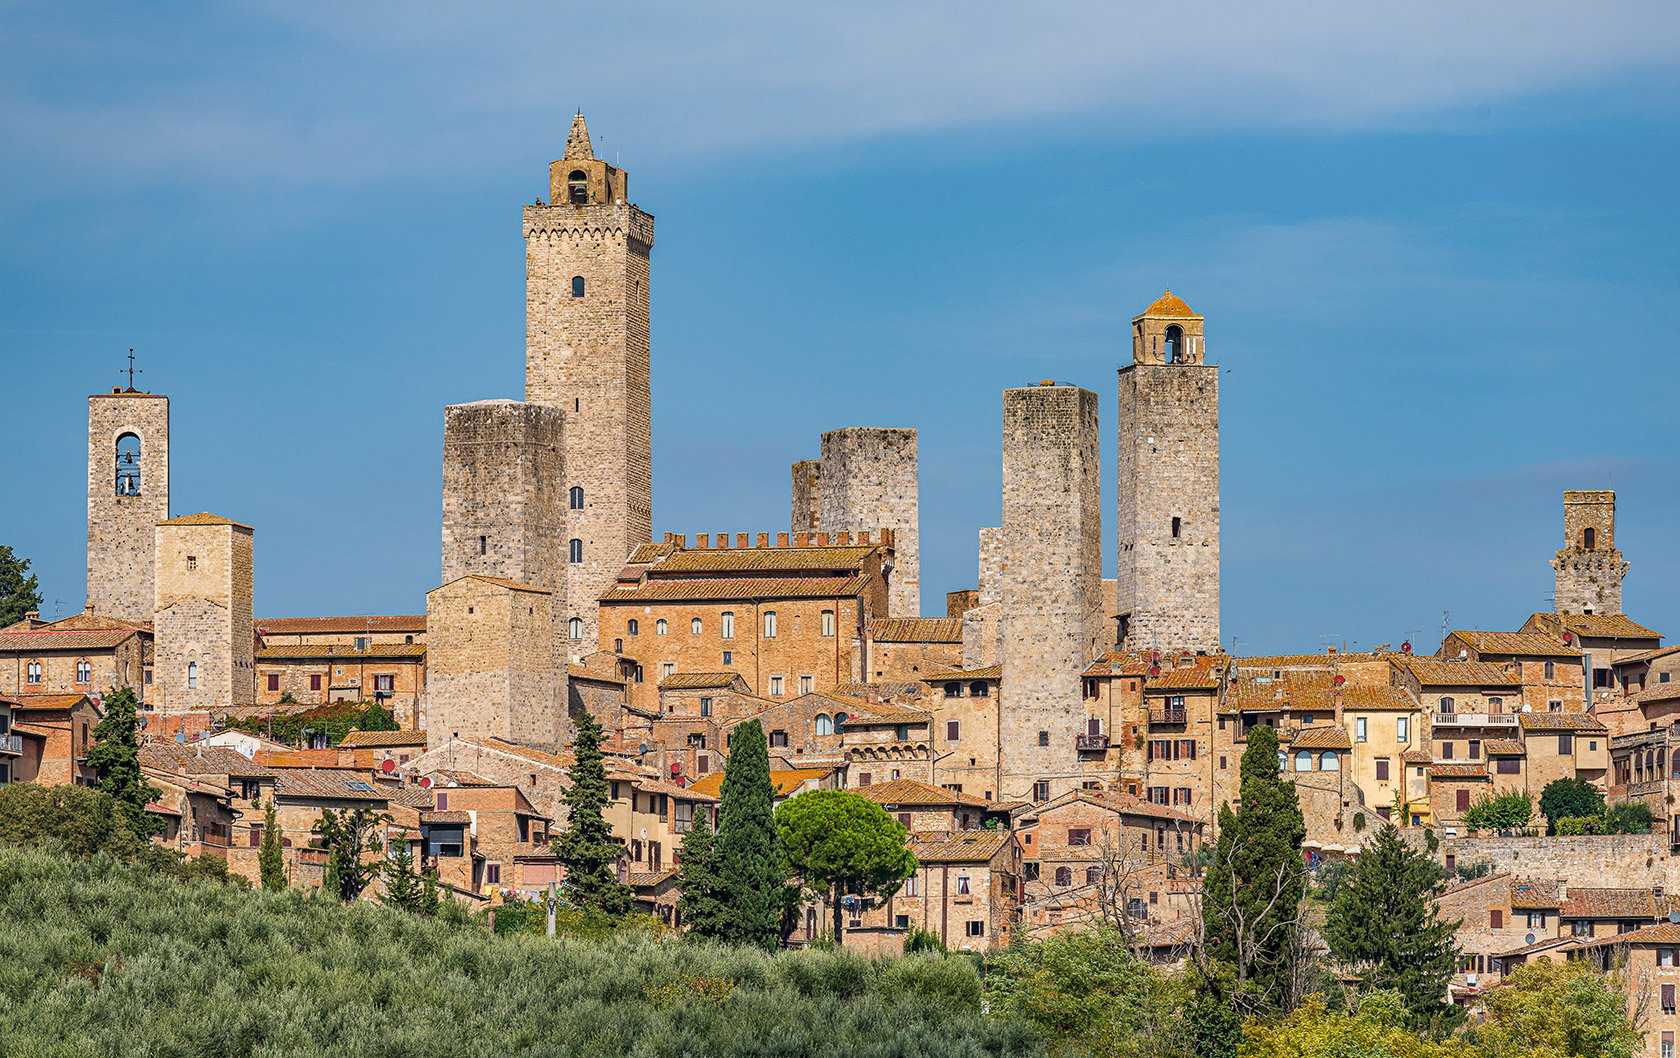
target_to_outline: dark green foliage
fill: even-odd
[[[1347,860],[1330,860],[1322,863],[1312,875],[1312,894],[1318,899],[1328,901],[1335,899],[1345,884],[1351,868]]]
[[[1306,832],[1294,785],[1280,777],[1277,734],[1263,724],[1251,729],[1241,762],[1240,808],[1233,813],[1228,804],[1221,807],[1216,852],[1204,882],[1203,912],[1207,956],[1233,971],[1228,999],[1244,1014],[1267,1014],[1291,1010],[1301,996],[1303,955],[1299,932],[1307,876],[1299,849]]]
[[[942,953],[947,950],[945,945],[937,933],[917,927],[912,927],[904,934],[903,945],[903,951],[907,954],[927,952],[938,952]]]
[[[1649,830],[1653,823],[1653,814],[1649,807],[1641,802],[1625,802],[1608,807],[1604,816],[1604,828],[1606,833],[1637,833]]]
[[[1180,1031],[1185,1054],[1197,1058],[1237,1058],[1239,1045],[1243,1037],[1243,1021],[1232,1006],[1211,989],[1202,988],[1193,993],[1183,1005]]]
[[[786,890],[786,872],[774,815],[773,798],[766,739],[758,720],[749,720],[737,726],[731,736],[730,754],[722,785],[719,828],[716,840],[719,888],[733,913],[720,939],[769,949],[780,941]]]
[[[1397,991],[1415,1024],[1426,1024],[1446,1013],[1443,997],[1456,967],[1455,924],[1438,920],[1434,899],[1442,887],[1441,872],[1431,860],[1405,842],[1394,825],[1384,825],[1365,846],[1328,913],[1323,934],[1337,960],[1360,974],[1364,988]]]
[[[379,862],[367,860],[366,853],[379,851],[379,831],[392,820],[386,815],[364,807],[340,811],[324,809],[314,828],[329,856],[322,890],[336,893],[344,902],[357,899],[380,870]]]
[[[397,731],[402,729],[392,714],[377,699],[374,703],[370,704],[362,714],[356,729],[363,731]]]
[[[277,891],[285,889],[288,883],[284,862],[282,835],[276,819],[276,810],[272,798],[265,808],[263,832],[259,849],[259,871],[264,890]]]
[[[380,864],[380,872],[384,881],[384,891],[380,899],[386,905],[415,914],[428,917],[439,911],[440,899],[434,876],[429,872],[423,874],[415,869],[414,858],[408,845],[405,841],[399,849]]]
[[[137,699],[131,688],[124,687],[105,699],[103,705],[104,715],[92,732],[96,743],[87,752],[87,764],[96,774],[96,787],[110,795],[135,831],[147,835],[162,832],[162,820],[145,810],[159,795],[159,791],[145,780],[139,761]]]
[[[832,934],[837,943],[841,940],[842,898],[850,895],[870,906],[896,892],[903,880],[915,871],[917,862],[906,846],[906,830],[877,803],[845,790],[817,790],[803,793],[784,802],[775,812],[778,835],[789,871],[801,879],[805,887],[829,900],[832,916]]]
[[[1558,820],[1568,817],[1602,816],[1606,808],[1602,793],[1588,781],[1577,778],[1560,778],[1547,784],[1542,791],[1539,804],[1541,812],[1555,832]]]
[[[19,558],[10,546],[0,545],[0,629],[25,619],[27,613],[40,611],[42,600],[37,577],[28,573],[31,560]]]
[[[988,956],[984,990],[990,1012],[1032,1024],[1051,1045],[1052,1053],[1072,1055],[1144,1055],[1172,1053],[1172,1015],[1175,1002],[1169,982],[1164,976],[1135,955],[1119,931],[1106,927],[1082,931],[1058,933],[1042,941],[1016,941],[1004,953]]]
[[[306,732],[324,735],[328,745],[336,745],[354,730],[380,731],[401,729],[387,709],[377,702],[362,705],[354,702],[333,702],[290,716],[235,716],[228,719],[229,726],[291,745],[303,745]],[[297,704],[288,691],[280,700],[280,704]]]
[[[611,795],[600,749],[602,730],[599,722],[585,712],[577,717],[573,747],[574,761],[568,772],[570,786],[564,798],[568,811],[566,830],[552,844],[565,869],[565,899],[575,906],[614,915],[627,914],[633,907],[633,891],[616,877],[615,866],[624,855],[624,846],[613,838],[603,813]]]
[[[973,972],[965,960],[918,957],[912,967],[883,966],[846,953],[790,952],[773,955],[749,949],[618,935],[600,942],[510,935],[399,913],[366,901],[343,905],[292,891],[241,893],[224,886],[175,884],[107,860],[76,862],[38,852],[0,851],[0,1052],[7,1055],[292,1058],[424,1056],[428,1058],[606,1056],[809,1056],[813,1058],[1027,1058],[1040,1053],[1028,1026],[975,1013]]]
[[[134,831],[129,813],[105,791],[79,786],[41,786],[30,782],[0,786],[0,847],[42,847],[75,857],[105,856],[139,865],[176,879],[206,878],[248,888],[245,878],[228,875],[225,860],[212,854],[191,858],[152,843],[148,835]]]
[[[717,870],[716,837],[705,817],[697,817],[683,839],[678,855],[679,910],[683,927],[697,937],[715,939],[723,934],[732,915],[732,911],[721,888]]]
[[[1462,820],[1465,826],[1472,829],[1500,831],[1515,830],[1528,826],[1533,818],[1534,805],[1530,796],[1524,791],[1511,791],[1497,795],[1487,795],[1477,800],[1465,813]]]

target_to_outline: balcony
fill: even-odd
[[[1081,752],[1105,752],[1109,745],[1109,736],[1105,734],[1081,734],[1076,736],[1076,751]]]
[[[1511,713],[1435,713],[1432,718],[1432,722],[1435,727],[1516,727],[1519,722],[1518,715]]]
[[[1187,722],[1187,708],[1183,706],[1167,706],[1151,710],[1150,719],[1151,724],[1183,724]]]
[[[20,735],[14,734],[0,735],[0,754],[21,755],[22,751],[22,739]]]

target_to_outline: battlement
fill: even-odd
[[[726,532],[717,533],[713,544],[713,534],[705,533],[696,534],[693,550],[710,550],[874,546],[893,548],[895,541],[895,531],[891,529],[827,532],[776,532],[774,544],[768,532],[734,534],[734,543],[730,543],[730,534]],[[687,534],[667,532],[664,536],[664,543],[686,549],[690,547]]]

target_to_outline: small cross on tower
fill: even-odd
[[[138,369],[134,366],[135,358],[134,349],[131,347],[128,353],[127,358],[129,362],[126,371],[128,378],[128,387],[129,391],[134,391],[134,376],[138,373],[143,373],[143,369]]]

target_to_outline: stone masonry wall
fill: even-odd
[[[790,525],[793,532],[817,531],[820,527],[820,494],[821,460],[804,460],[792,464],[792,477]]]
[[[170,518],[169,400],[166,396],[142,393],[95,394],[89,398],[87,582],[87,602],[98,614],[130,621],[150,621],[154,609],[154,530],[157,523]],[[140,478],[138,495],[117,495],[117,441],[125,434],[133,434],[140,440]]]
[[[1003,676],[1000,728],[1001,799],[1030,799],[1034,781],[1049,780],[1051,797],[1077,787],[1080,774],[1075,744],[1085,722],[1080,671],[1097,653],[1102,623],[1098,403],[1095,393],[1071,386],[1044,385],[1003,391],[1003,541],[1001,660]]]
[[[568,512],[569,538],[582,541],[582,562],[567,565],[564,614],[584,621],[583,644],[596,642],[596,602],[634,547],[651,539],[651,422],[649,294],[653,217],[620,200],[524,207],[524,231],[527,248],[527,401],[561,408],[566,418],[563,496],[573,485],[584,489],[584,509]],[[583,296],[573,296],[573,276],[583,279]]]
[[[553,671],[552,600],[547,591],[468,576],[438,587],[427,595],[429,633],[426,708],[429,741],[434,745],[454,737],[497,737],[545,748],[559,746],[569,735],[564,696]]]
[[[1671,888],[1680,883],[1680,861],[1667,856],[1666,835],[1659,829],[1653,834],[1607,835],[1572,837],[1501,837],[1441,839],[1436,856],[1443,864],[1450,855],[1456,867],[1468,868],[1479,862],[1489,862],[1494,873],[1505,872],[1527,879],[1565,879],[1571,886],[1648,889],[1657,884]],[[1408,838],[1418,832],[1407,831]]]
[[[156,526],[154,560],[156,569],[152,708],[166,712],[205,710],[219,712],[250,707],[256,699],[252,607],[253,575],[253,530],[224,520],[184,525],[180,519]],[[196,662],[196,680],[188,669]]]
[[[1002,579],[1004,568],[1003,529],[999,527],[989,527],[978,530],[978,580],[979,606],[1002,601]]]
[[[1622,586],[1628,565],[1615,545],[1615,492],[1606,490],[1569,490],[1564,493],[1565,547],[1557,553],[1551,564],[1556,572],[1555,591],[1555,612],[1562,614],[1596,613],[1601,615],[1622,613]],[[1593,548],[1585,547],[1585,532],[1590,528],[1594,535]]]
[[[895,569],[890,579],[889,612],[891,616],[920,617],[918,439],[915,429],[849,427],[822,434],[819,486],[819,532],[891,529],[894,533]]]
[[[1218,651],[1220,642],[1218,367],[1200,364],[1133,363],[1119,371],[1117,604],[1120,614],[1130,614],[1121,648],[1139,650],[1177,650]]]

